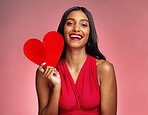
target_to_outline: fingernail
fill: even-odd
[[[45,62],[41,64],[45,65],[47,63]]]

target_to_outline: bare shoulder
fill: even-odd
[[[115,77],[114,67],[112,63],[108,61],[104,60],[100,60],[96,59],[97,73],[98,71],[99,75],[101,78],[105,76],[106,77],[112,76]]]
[[[100,60],[96,59],[96,65],[98,70],[99,68],[99,71],[107,71],[105,72],[110,71],[113,69],[114,69],[114,67],[112,63],[108,61],[104,60]]]

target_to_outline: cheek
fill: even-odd
[[[90,30],[88,29],[86,30],[84,30],[84,32],[87,38],[88,37],[89,37]]]
[[[64,38],[66,38],[68,32],[66,27],[64,27]]]
[[[70,27],[69,27],[65,25],[64,28],[64,33],[66,34],[70,31]]]
[[[86,42],[86,44],[89,38],[90,30],[91,29],[89,29],[85,31],[85,36],[86,40],[85,38]]]

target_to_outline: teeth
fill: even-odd
[[[70,35],[70,37],[75,38],[81,38],[81,36],[74,35]]]

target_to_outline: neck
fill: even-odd
[[[66,50],[65,61],[68,67],[72,69],[73,69],[76,68],[74,69],[81,67],[84,63],[87,57],[86,50],[85,52],[85,47],[81,49],[74,49],[66,48]]]

